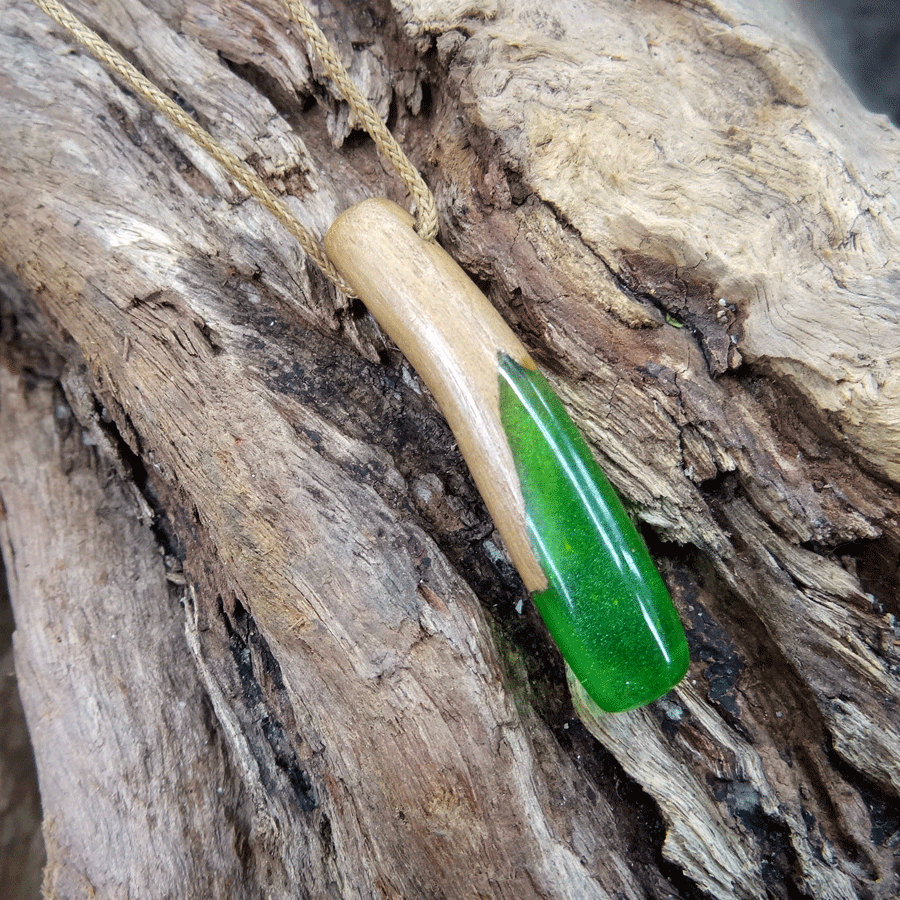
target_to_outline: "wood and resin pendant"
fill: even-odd
[[[669,691],[685,674],[689,661],[687,642],[669,593],[633,523],[564,408],[520,341],[468,276],[442,248],[417,236],[412,217],[389,201],[372,198],[341,214],[325,237],[326,250],[331,261],[419,373],[440,405],[511,557],[567,663],[596,704],[605,711],[618,712],[648,703]]]

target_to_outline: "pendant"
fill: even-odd
[[[371,198],[347,210],[331,226],[324,242],[330,260],[427,384],[441,408],[508,551],[561,653],[591,698],[606,712],[624,711],[656,700],[681,680],[689,665],[688,643],[669,593],[637,530],[565,409],[514,333],[474,283],[442,248],[417,236],[412,217],[388,200]]]

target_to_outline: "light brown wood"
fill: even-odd
[[[890,396],[898,299],[894,281],[900,141],[894,128],[861,108],[779,3],[526,0],[479,5],[415,2],[321,4],[317,14],[363,88],[385,114],[439,196],[442,241],[541,364],[645,530],[688,629],[693,669],[673,696],[638,714],[599,718],[570,704],[563,667],[508,563],[444,419],[421,381],[362,307],[335,296],[278,226],[198,153],[79,52],[27,2],[0,0],[0,349],[18,378],[51,389],[71,434],[116,468],[153,533],[139,544],[183,565],[174,603],[162,633],[174,646],[188,625],[189,680],[229,765],[193,770],[204,803],[222,787],[224,812],[188,820],[176,803],[147,808],[148,759],[121,754],[120,795],[157,820],[156,856],[231,871],[233,834],[241,876],[225,897],[670,898],[896,898],[896,811],[900,789],[897,482]],[[343,210],[372,194],[408,203],[366,141],[348,136],[348,113],[318,80],[275,0],[102,0],[77,10],[264,175],[308,225],[322,235]],[[74,732],[90,734],[94,720],[70,708],[58,670],[96,666],[97,708],[115,710],[147,673],[140,635],[116,646],[105,606],[59,622],[20,617],[16,646],[52,645],[22,677],[57,694]],[[37,762],[70,810],[56,847],[81,847],[98,897],[143,893],[146,855],[137,840],[117,854],[91,835],[133,829],[128,802],[93,808],[86,778],[66,781],[66,765],[90,774],[91,749],[80,743],[77,761],[44,744]],[[0,483],[8,521],[4,561],[36,559],[64,522],[68,547],[91,546],[97,509],[121,510],[121,489],[99,461],[93,514],[55,519],[55,500]],[[174,760],[197,729],[165,717],[169,704],[141,706],[155,744]],[[73,548],[63,569],[12,582],[82,585],[81,560]],[[108,560],[131,559],[139,528],[112,528]],[[57,883],[83,884],[74,854],[55,851]],[[137,746],[148,734],[123,715],[122,747]],[[53,612],[77,608],[69,595],[54,595]],[[130,585],[129,566],[105,566]],[[86,470],[60,469],[79,485]]]
[[[387,333],[394,340],[435,397],[450,426],[469,469],[521,577],[529,591],[545,590],[547,582],[528,537],[523,496],[499,412],[498,354],[506,354],[525,366],[536,368],[525,347],[460,266],[436,243],[425,241],[415,233],[413,217],[388,200],[375,198],[359,203],[341,215],[330,228],[324,241],[330,259]]]

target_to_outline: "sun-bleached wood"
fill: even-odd
[[[536,368],[525,347],[466,273],[438,244],[424,240],[415,233],[413,217],[390,201],[374,198],[360,203],[343,213],[330,228],[324,241],[331,261],[418,372],[435,397],[448,422],[475,481],[519,573],[530,591],[545,590],[548,581],[536,559],[527,532],[522,492],[499,412],[498,354],[504,353],[528,368]]]
[[[884,117],[854,112],[860,105],[845,83],[830,70],[791,2],[750,3],[745,0],[640,4],[641,15],[617,0],[546,7],[497,0],[482,12],[500,28],[474,28],[465,44],[464,61],[449,72],[476,119],[498,137],[497,156],[511,155],[529,187],[637,292],[654,294],[699,332],[702,349],[714,374],[738,367],[741,359],[771,372],[826,414],[821,424],[871,468],[895,482],[900,481],[900,348],[895,291],[883,287],[895,283],[900,200],[896,187],[897,132]],[[470,25],[472,8],[447,0],[402,0],[408,30],[421,36]],[[691,298],[685,275],[704,295]],[[842,326],[831,327],[836,309]]]

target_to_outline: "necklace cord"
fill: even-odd
[[[228,174],[277,218],[332,283],[349,298],[356,294],[330,262],[318,238],[297,219],[283,199],[274,193],[247,163],[225,147],[171,99],[97,34],[85,25],[58,0],[32,0],[32,2],[156,110],[165,116],[224,168]],[[433,240],[437,233],[437,212],[434,198],[418,171],[409,160],[376,111],[355,85],[325,36],[299,0],[285,0],[285,6],[331,78],[381,152],[395,168],[415,201],[418,215],[418,232],[425,240]]]
[[[302,30],[304,36],[325,69],[327,74],[373,140],[378,150],[393,166],[415,201],[417,214],[417,232],[424,240],[434,241],[438,230],[437,208],[434,197],[418,170],[410,161],[378,113],[352,80],[328,39],[300,0],[283,0],[290,15]]]

